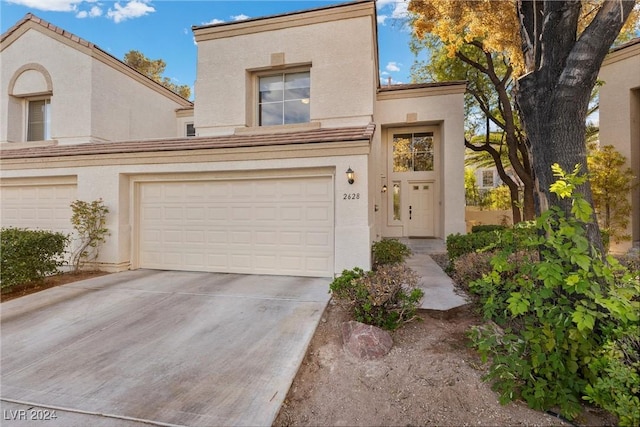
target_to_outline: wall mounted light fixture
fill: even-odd
[[[387,191],[387,186],[386,184],[382,186],[382,193],[386,193]]]
[[[349,184],[353,184],[355,182],[354,177],[354,171],[349,167],[346,172],[347,180]]]

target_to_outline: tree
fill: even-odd
[[[159,83],[186,99],[188,99],[191,95],[191,91],[189,85],[178,85],[174,83],[167,77],[162,76],[166,67],[165,61],[161,59],[152,60],[148,58],[143,54],[136,50],[131,50],[125,54],[124,59],[125,63],[153,80]]]
[[[488,56],[492,52],[500,52],[508,59],[516,82],[514,89],[519,116],[526,135],[527,154],[530,159],[534,176],[536,210],[539,214],[553,205],[561,207],[567,214],[571,210],[571,200],[560,198],[549,190],[554,180],[551,165],[557,163],[565,170],[573,170],[576,164],[587,170],[585,136],[590,96],[603,60],[634,9],[635,0],[602,0],[598,1],[560,0],[463,1],[451,2],[444,0],[412,0],[408,9],[416,15],[414,26],[418,38],[429,32],[438,35],[453,57],[466,43],[478,44]],[[598,225],[594,219],[587,227],[590,244],[603,253]],[[588,180],[579,189],[589,203],[593,200]],[[638,10],[627,25],[636,25]]]
[[[587,159],[590,173],[590,178],[592,189],[594,206],[600,228],[607,231],[611,240],[617,242],[630,239],[629,235],[625,234],[632,209],[629,197],[630,192],[633,187],[633,172],[630,167],[625,167],[626,161],[625,157],[615,150],[612,145],[607,145],[601,148],[590,147],[590,152]]]
[[[526,72],[518,81],[516,100],[521,113],[521,117],[529,142],[535,173],[540,211],[546,210],[550,205],[558,205],[567,213],[571,208],[570,200],[559,198],[548,190],[554,179],[550,165],[556,162],[564,169],[569,170],[575,165],[580,165],[587,171],[586,128],[586,120],[591,92],[595,84],[601,64],[636,4],[634,0],[607,0],[601,3],[595,14],[583,31],[579,33],[579,25],[582,8],[580,1],[528,1],[518,0],[517,6],[522,42],[521,48]],[[593,221],[586,226],[590,244],[604,253],[597,222]],[[591,189],[588,180],[581,190],[588,202],[592,201]]]
[[[450,56],[449,46],[433,35],[424,34],[421,39],[414,37],[411,45],[414,52],[426,48],[431,54],[430,61],[413,66],[412,77],[413,81],[425,81],[464,80],[468,81],[465,103],[468,133],[473,134],[465,139],[465,147],[477,153],[482,153],[489,157],[494,164],[501,179],[509,189],[511,200],[511,207],[514,223],[535,218],[535,213],[533,197],[534,193],[533,176],[525,141],[513,103],[511,93],[514,84],[513,69],[504,53],[485,52],[481,43],[475,40],[466,42],[456,49],[454,56]],[[518,178],[518,182],[507,172],[510,168]],[[520,200],[520,185],[522,185],[523,203]],[[484,132],[478,129],[484,121]],[[492,131],[492,127],[498,129],[499,132]],[[481,132],[485,138],[479,138]]]

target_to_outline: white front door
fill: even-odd
[[[409,237],[431,237],[435,236],[434,205],[434,182],[409,182]]]

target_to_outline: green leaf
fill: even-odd
[[[588,222],[591,218],[593,210],[589,203],[585,200],[581,198],[577,198],[573,200],[571,212],[574,214],[577,219],[583,222]]]
[[[524,298],[520,292],[512,292],[510,298],[506,299],[509,304],[508,307],[514,317],[520,314],[526,313],[530,304],[530,301]]]
[[[591,331],[595,325],[595,317],[586,309],[581,306],[577,306],[575,311],[572,315],[572,319],[575,324],[580,332],[587,331]]]

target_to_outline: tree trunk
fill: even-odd
[[[635,4],[632,0],[606,0],[591,23],[576,40],[577,28],[581,4],[579,0],[561,1],[535,1],[519,0],[518,5],[526,66],[529,72],[519,79],[516,101],[521,113],[521,119],[527,135],[535,180],[536,209],[538,213],[544,212],[552,205],[559,206],[568,213],[571,208],[571,200],[559,199],[549,192],[549,187],[555,181],[551,169],[552,164],[557,163],[566,171],[572,171],[576,165],[580,165],[582,172],[587,173],[587,152],[585,140],[586,126],[586,117],[590,95],[603,60]],[[587,235],[593,248],[603,253],[602,239],[594,215],[593,219],[587,226]],[[578,189],[589,203],[593,203],[589,182]]]

